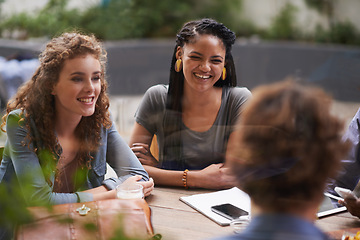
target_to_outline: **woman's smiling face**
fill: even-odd
[[[191,42],[187,43],[182,47],[178,47],[176,55],[177,59],[181,58],[183,63],[183,73],[185,78],[184,85],[185,88],[190,88],[199,92],[203,92],[213,87],[214,83],[218,81],[221,76],[225,63],[225,57],[226,51],[222,41],[218,38],[212,35],[197,35]]]
[[[95,106],[101,90],[101,83],[102,73],[99,60],[90,54],[76,57],[75,58],[66,60],[59,75],[58,81],[54,87],[52,93],[55,97],[55,106],[57,114],[66,115],[89,116],[93,114],[95,110]]]

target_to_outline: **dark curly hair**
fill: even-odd
[[[58,80],[60,72],[66,60],[85,55],[90,54],[99,60],[102,69],[101,80],[101,91],[97,100],[94,115],[87,117],[83,117],[80,122],[75,131],[76,136],[80,141],[80,149],[77,156],[81,164],[85,165],[90,168],[91,157],[90,153],[97,150],[100,142],[100,135],[103,127],[110,128],[111,124],[109,110],[109,99],[107,93],[107,83],[105,78],[107,55],[105,50],[100,42],[92,35],[86,35],[76,32],[64,33],[58,37],[52,39],[46,46],[44,50],[39,57],[40,65],[30,80],[20,87],[17,93],[9,102],[7,106],[6,113],[3,117],[3,122],[0,128],[5,132],[4,128],[7,117],[12,110],[18,109],[22,109],[23,118],[20,120],[25,121],[25,126],[28,130],[27,141],[23,140],[30,145],[34,141],[42,143],[42,146],[35,146],[35,152],[42,150],[46,150],[50,151],[54,154],[60,155],[60,148],[54,131],[49,131],[49,129],[54,129],[55,117],[55,105],[54,97],[51,93]],[[30,119],[33,121],[39,133],[39,136],[34,136],[31,130]]]
[[[181,159],[182,144],[180,140],[180,134],[175,134],[177,137],[172,137],[175,133],[180,133],[181,131],[182,107],[181,102],[183,96],[184,82],[184,76],[183,71],[177,72],[175,70],[176,54],[178,46],[182,47],[186,44],[192,42],[198,35],[211,35],[216,37],[222,41],[226,51],[225,57],[226,79],[224,80],[220,79],[213,85],[217,87],[225,87],[223,86],[234,87],[237,85],[235,66],[231,52],[232,46],[235,42],[236,37],[234,33],[223,24],[212,19],[204,18],[206,19],[196,20],[185,23],[177,35],[176,42],[171,62],[170,69],[169,87],[167,97],[165,114],[163,122],[165,139],[164,153],[167,157],[165,158],[176,158],[171,161],[173,163],[183,164],[178,160]],[[173,168],[183,168],[183,166],[164,166],[163,164],[162,168],[170,169]]]
[[[301,206],[298,204],[306,204],[316,199],[321,199],[327,179],[335,176],[340,166],[340,161],[348,150],[348,144],[342,141],[343,122],[331,115],[330,109],[331,97],[319,88],[298,83],[292,80],[288,80],[258,87],[253,90],[253,96],[244,110],[236,131],[233,145],[229,147],[226,159],[239,181],[239,187],[249,194],[255,204],[264,208],[279,211],[285,211]]]

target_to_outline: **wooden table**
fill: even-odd
[[[194,194],[212,192],[208,190],[195,190],[191,189],[187,190],[180,188],[173,188],[159,187],[157,186],[151,195],[146,198],[146,199],[152,210],[152,220],[155,232],[160,234],[163,236],[163,240],[205,239],[232,234],[232,229],[228,226],[223,227],[219,225],[179,200],[180,197]],[[352,216],[347,212],[321,218],[316,221],[316,225],[325,232],[332,232],[328,233],[337,239],[341,239],[342,234],[344,229],[355,228],[359,228],[360,232],[360,220],[357,218]]]

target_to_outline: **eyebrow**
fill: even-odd
[[[74,72],[69,75],[85,75],[85,73],[83,72]],[[102,74],[102,72],[100,71],[96,71],[91,74]]]
[[[190,53],[198,54],[198,55],[202,56],[204,55],[196,51],[192,51]],[[216,56],[211,56],[211,58],[219,58],[217,57],[224,59],[223,57],[219,55],[214,55]]]

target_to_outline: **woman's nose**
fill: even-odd
[[[200,69],[201,70],[205,72],[207,72],[211,70],[210,65],[208,62],[202,62],[199,67]]]
[[[95,88],[94,89],[94,85],[91,78],[87,81],[86,82],[85,87],[85,91],[88,92],[93,92]]]

